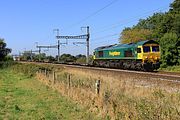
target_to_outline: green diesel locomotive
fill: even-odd
[[[159,43],[153,40],[144,40],[146,41],[141,41],[136,43],[122,44],[118,44],[106,46],[99,47],[95,49],[93,59],[93,65],[96,66],[105,67],[109,67],[125,69],[139,70],[148,71],[152,71],[159,68],[160,66],[159,59],[160,61],[160,48]]]

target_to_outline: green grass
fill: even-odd
[[[0,120],[3,119],[13,120],[16,119],[26,119],[24,120],[31,119],[36,120],[43,119],[54,120],[58,119],[67,120],[76,120],[81,119],[88,120],[96,119],[93,114],[89,113],[86,109],[74,103],[66,98],[62,97],[59,93],[46,86],[37,80],[33,78],[28,77],[23,74],[17,73],[16,74],[9,69],[2,69],[4,70],[0,70]]]
[[[178,66],[169,66],[165,68],[161,68],[158,70],[162,71],[173,72],[180,72],[180,65]]]

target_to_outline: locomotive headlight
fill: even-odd
[[[157,60],[159,58],[157,56],[153,59]]]

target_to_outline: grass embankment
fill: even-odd
[[[86,119],[95,119],[91,114],[77,105],[73,103],[69,100],[65,98],[64,98],[58,93],[54,91],[50,88],[46,86],[39,82],[39,81],[20,73],[16,74],[9,69],[3,69],[5,70],[0,70],[0,119],[54,119],[52,120],[59,119],[67,120]]]
[[[23,91],[25,87],[27,92],[21,92],[19,93],[27,93],[22,97],[25,99],[28,93],[30,97],[26,99],[26,101],[18,97],[19,95],[11,98],[19,98],[19,102],[13,102],[10,110],[12,115],[16,116],[16,114],[19,114],[17,118],[20,116],[21,118],[32,119],[38,118],[39,119],[55,119],[59,117],[61,119],[94,119],[91,114],[84,113],[76,106],[69,107],[66,102],[61,103],[61,101],[66,100],[66,99],[61,100],[61,96],[57,96],[49,87],[55,89],[64,96],[79,103],[85,107],[89,108],[89,112],[93,112],[97,114],[107,120],[111,119],[115,119],[119,120],[124,119],[129,120],[133,119],[144,120],[154,120],[158,119],[167,120],[180,120],[180,95],[179,91],[175,92],[171,91],[167,91],[161,87],[161,82],[157,79],[156,83],[151,82],[156,85],[151,86],[150,78],[142,78],[147,79],[148,83],[143,84],[141,81],[141,77],[133,78],[129,76],[122,74],[114,74],[110,75],[110,73],[99,71],[94,71],[75,69],[69,69],[51,65],[21,64],[16,64],[11,67],[13,71],[26,74],[26,76],[18,74],[12,76],[13,72],[7,73],[9,71],[2,71],[5,75],[3,79],[11,77],[11,79],[14,79],[15,83],[13,83],[14,88],[6,93],[9,93],[15,89],[15,90],[20,87]],[[97,78],[101,80],[100,91],[99,95],[95,94],[95,82]],[[50,87],[45,86],[37,81],[29,77],[37,77],[43,83]],[[165,84],[162,84],[165,88],[169,86]],[[173,87],[178,88],[178,83]],[[29,91],[36,91],[30,94]],[[31,107],[26,106],[26,103],[30,105]],[[53,77],[56,78],[54,83]],[[55,98],[51,97],[55,94]],[[55,101],[60,99],[60,102]],[[30,111],[35,110],[33,113]],[[67,107],[63,107],[64,104]],[[4,112],[5,114],[10,112]],[[10,85],[12,81],[10,80]],[[5,90],[7,91],[7,87]],[[1,89],[1,82],[0,87]]]

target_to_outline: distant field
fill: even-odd
[[[67,120],[90,119],[88,120],[96,119],[93,115],[87,112],[76,104],[71,102],[71,101],[61,96],[60,94],[36,80],[32,78],[28,78],[28,77],[22,74],[15,74],[11,71],[7,69],[3,70],[0,70],[0,119],[47,119],[54,120],[58,119]]]

